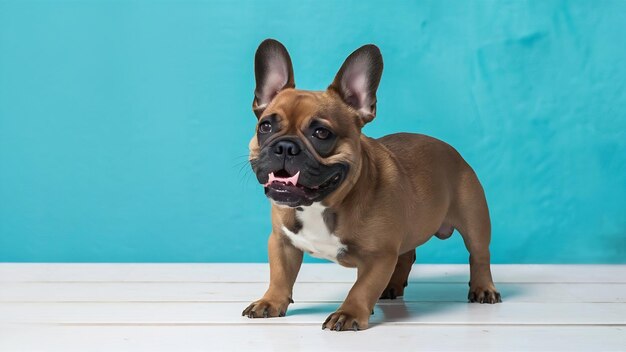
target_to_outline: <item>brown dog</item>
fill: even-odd
[[[376,92],[384,66],[379,49],[373,45],[365,45],[349,55],[326,92],[296,90],[290,57],[284,46],[269,38],[260,44],[255,57],[256,86],[253,109],[258,119],[256,133],[249,144],[251,165],[272,204],[272,230],[269,239],[270,285],[263,298],[253,303],[242,312],[250,318],[284,316],[292,297],[292,289],[305,252],[358,270],[357,280],[340,308],[327,318],[322,327],[334,330],[367,329],[370,314],[378,299],[402,296],[415,255],[415,248],[434,236],[447,239],[456,228],[461,234],[470,255],[470,285],[468,298],[470,302],[491,303],[501,302],[490,273],[490,219],[483,190],[474,172],[454,148],[443,142],[425,135],[402,133],[372,139],[361,134],[362,127],[374,119],[376,112]]]

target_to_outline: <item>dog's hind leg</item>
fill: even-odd
[[[489,247],[491,236],[491,229],[489,213],[483,189],[473,171],[469,171],[463,179],[464,185],[459,192],[455,212],[455,228],[459,231],[470,254],[469,260],[470,264],[470,276],[468,302],[489,303],[496,303],[501,302],[501,297],[493,282],[490,267],[490,254]]]
[[[399,256],[395,269],[387,286],[381,295],[380,299],[395,299],[404,295],[404,289],[408,284],[408,277],[413,264],[416,259],[415,248]]]

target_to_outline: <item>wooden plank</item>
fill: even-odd
[[[251,325],[244,329],[227,326],[63,326],[50,327],[30,326],[12,326],[0,327],[0,351],[18,351],[37,350],[70,352],[77,351],[148,351],[152,352],[169,351],[315,351],[386,351],[392,345],[394,350],[464,351],[623,351],[626,346],[626,334],[623,327],[571,326],[391,326],[382,325],[365,331],[339,333],[322,330],[315,326]]]
[[[264,324],[303,324],[320,325],[323,320],[338,307],[338,303],[297,303],[291,306],[287,318],[261,319],[249,319],[241,316],[241,312],[248,304],[227,302],[211,303],[184,302],[166,303],[134,303],[0,303],[0,323],[85,323],[90,324],[113,323],[206,324],[245,325]],[[507,303],[495,305],[486,305],[451,302],[407,302],[397,301],[379,303],[371,320],[375,324],[452,324],[523,324],[553,325],[557,324],[578,325],[582,324],[593,325],[601,324],[626,325],[626,304],[616,303]]]
[[[419,265],[414,268],[405,300],[381,301],[371,319],[372,328],[358,333],[337,334],[319,329],[322,321],[337,308],[353,282],[355,271],[332,264],[306,264],[293,293],[297,303],[291,306],[285,319],[248,319],[239,315],[249,301],[259,297],[267,286],[268,264],[0,264],[0,350],[45,350],[49,351],[122,350],[241,350],[245,348],[259,350],[365,350],[412,349],[470,351],[563,350],[626,350],[626,266],[614,265],[579,266],[575,265],[496,265],[493,271],[506,302],[499,305],[465,304],[468,266],[464,265]]]
[[[269,269],[266,263],[252,264],[27,264],[1,263],[0,268],[0,282],[216,282],[267,282],[269,277]],[[498,283],[626,283],[626,265],[492,265],[494,280]],[[411,275],[410,282],[447,282],[466,283],[469,277],[467,265],[424,265],[415,265]],[[336,264],[304,264],[298,279],[299,282],[353,282],[356,274],[354,269],[344,268]]]
[[[91,282],[85,283],[75,282],[69,283],[47,282],[45,283],[0,283],[0,302],[186,302],[247,302],[260,298],[267,288],[268,283],[199,283],[187,282],[179,283],[157,282],[145,283],[139,282],[111,283]],[[498,287],[506,303],[535,302],[578,303],[606,302],[626,303],[626,284],[595,284],[499,283]],[[467,283],[429,283],[413,282],[406,288],[404,300],[412,302],[465,302],[467,298]],[[299,302],[341,302],[351,287],[351,283],[305,283],[296,283],[294,290],[294,299]]]

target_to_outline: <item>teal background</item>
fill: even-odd
[[[269,36],[281,40],[292,54],[297,87],[317,90],[326,88],[346,56],[363,43],[377,43],[384,55],[385,69],[379,91],[378,117],[364,132],[375,137],[398,131],[420,132],[440,138],[455,146],[475,169],[486,190],[493,222],[492,260],[497,263],[626,263],[626,1],[616,1],[326,1],[0,1],[0,261],[89,262],[257,262],[266,260],[266,239],[269,232],[269,206],[246,163],[247,145],[256,121],[250,109],[253,90],[253,55],[258,43]],[[465,263],[468,255],[458,234],[448,241],[433,240],[418,249],[418,262]]]

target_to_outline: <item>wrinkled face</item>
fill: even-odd
[[[258,180],[264,187],[266,196],[279,205],[293,207],[310,205],[323,200],[341,186],[347,178],[354,160],[355,138],[357,143],[359,130],[356,124],[356,116],[343,106],[342,102],[328,93],[287,89],[280,92],[259,118],[256,128],[256,133],[250,143],[250,162]]]
[[[268,39],[261,43],[255,55],[255,71],[256,87],[254,92],[253,109],[257,118],[256,133],[250,143],[250,162],[260,184],[264,186],[265,193],[276,205],[292,207],[305,206],[335,197],[340,198],[342,193],[353,185],[360,170],[360,129],[374,118],[376,111],[376,92],[383,69],[382,57],[378,48],[373,45],[366,45],[356,50],[347,58],[327,90],[323,92],[296,90],[291,60],[285,47],[276,40]]]

